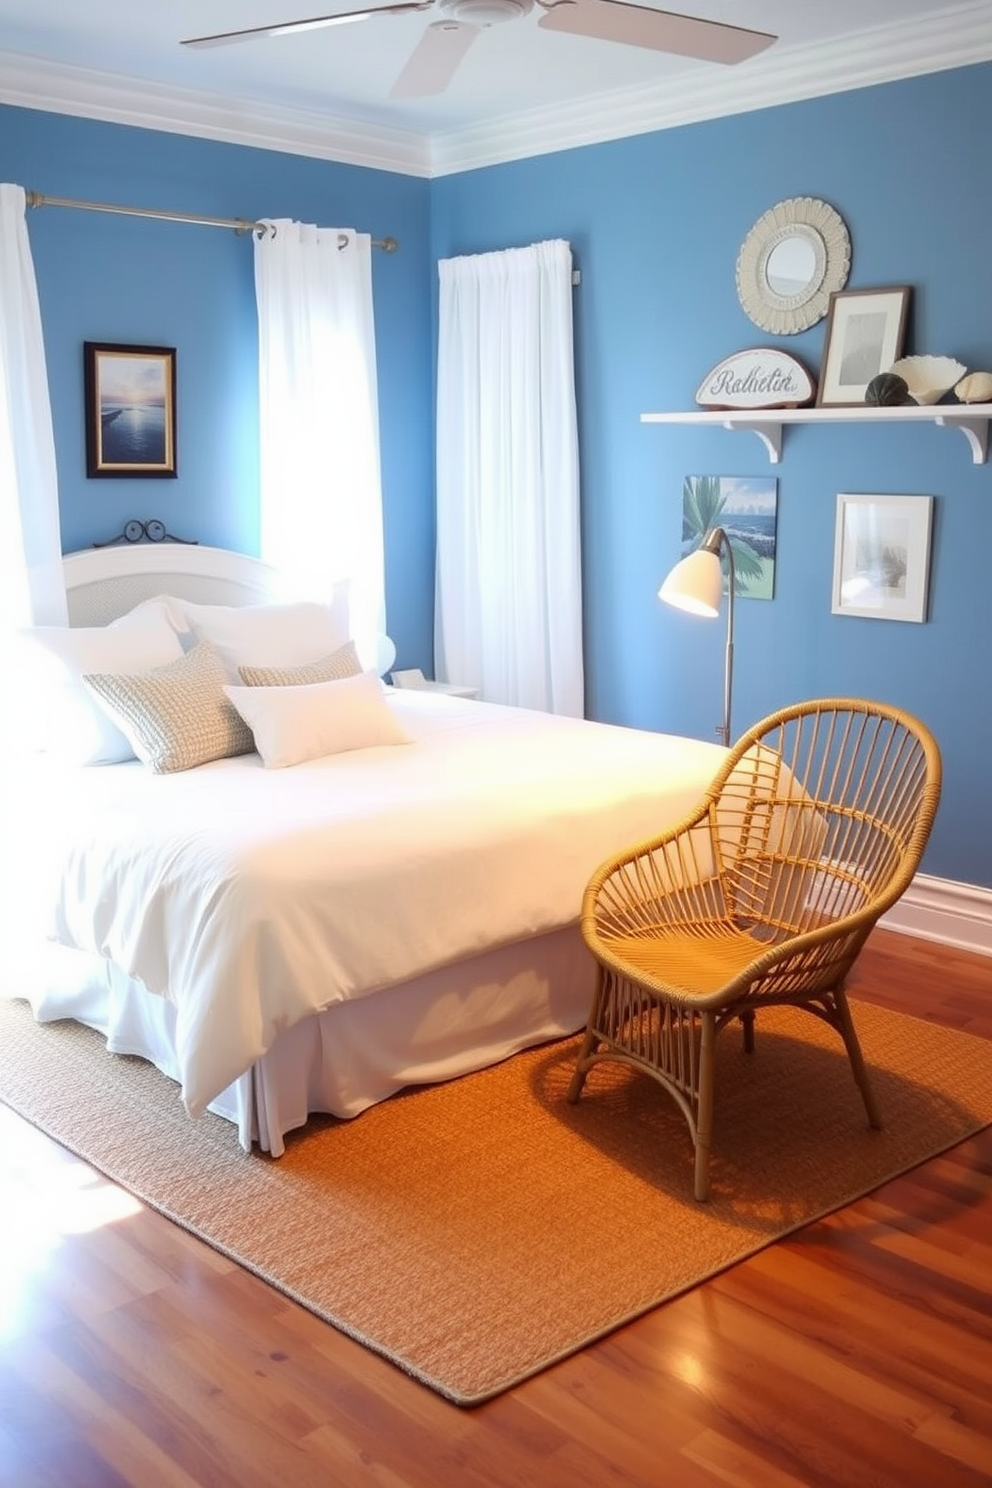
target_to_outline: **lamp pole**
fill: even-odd
[[[701,551],[713,553],[719,561],[721,551],[726,553],[728,569],[728,623],[726,649],[723,724],[717,728],[717,732],[724,746],[729,748],[731,740],[731,724],[734,641],[735,563],[730,539],[723,527],[715,527],[708,532],[701,546]]]
[[[731,741],[731,715],[734,651],[735,564],[731,542],[725,531],[721,527],[720,532],[727,557],[729,582],[728,607],[728,623],[725,670],[724,711],[722,730],[722,743],[729,748]]]
[[[708,530],[698,548],[681,560],[670,572],[659,590],[659,597],[666,602],[694,614],[714,618],[718,618],[723,590],[721,552],[726,551],[729,579],[727,644],[726,649],[723,723],[716,731],[725,747],[730,747],[734,640],[735,564],[731,541],[724,528],[717,526]]]

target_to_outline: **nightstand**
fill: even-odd
[[[423,689],[441,693],[455,697],[470,699],[476,699],[478,695],[478,689],[471,687],[434,681],[425,681]]]
[[[435,681],[426,678],[420,669],[406,669],[390,673],[392,685],[400,689],[425,690],[444,694],[449,696],[470,699],[475,699],[478,695],[478,688],[458,684]]]

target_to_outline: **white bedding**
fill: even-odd
[[[414,742],[342,753],[283,770],[265,770],[256,754],[225,760],[176,775],[154,775],[137,762],[72,770],[23,767],[7,778],[6,876],[20,929],[108,959],[175,1006],[177,1071],[188,1110],[195,1116],[273,1046],[279,1035],[321,1009],[410,980],[474,955],[576,922],[587,876],[608,855],[681,819],[697,801],[724,755],[717,745],[415,692],[389,692],[389,704]]]

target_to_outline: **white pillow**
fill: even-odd
[[[353,677],[303,686],[247,687],[225,686],[223,690],[252,731],[256,748],[267,768],[279,768],[338,753],[380,745],[390,745],[412,742],[391,710],[376,672],[365,672]]]
[[[307,601],[285,604],[240,606],[212,606],[180,601],[190,630],[198,641],[208,641],[220,653],[232,682],[239,682],[238,667],[294,667],[323,658],[343,646],[350,638],[346,585],[338,585],[330,604]]]
[[[188,643],[184,649],[190,649],[193,642],[189,624],[185,612],[185,602],[177,597],[162,594],[140,602],[119,619],[112,621],[111,625],[116,626],[151,615],[158,616],[165,620],[180,638],[184,638]]]
[[[34,747],[73,765],[110,764],[134,758],[134,752],[125,734],[116,727],[81,680],[85,673],[142,673],[183,656],[181,643],[164,615],[151,612],[122,619],[107,627],[77,627],[40,626],[21,629],[16,637],[14,706],[24,709]]]
[[[224,694],[225,667],[214,649],[206,643],[200,643],[168,664],[139,675],[87,674],[82,680],[130,740],[137,757],[159,774],[185,771],[215,760],[252,752],[255,747],[251,732]]]

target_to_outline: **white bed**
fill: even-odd
[[[256,753],[159,776],[139,762],[63,767],[41,757],[6,767],[5,829],[7,910],[20,899],[0,991],[29,1000],[39,1021],[71,1017],[101,1030],[112,1052],[142,1055],[176,1080],[191,1116],[209,1107],[235,1123],[242,1146],[281,1154],[284,1136],[319,1111],[350,1118],[405,1086],[451,1078],[582,1027],[591,1000],[594,968],[576,928],[582,886],[603,857],[685,815],[723,757],[718,746],[398,689],[385,699],[408,743],[350,750],[283,769],[266,769]],[[288,598],[276,575],[257,560],[211,548],[162,543],[73,553],[64,560],[71,624],[102,627],[153,596],[167,594],[195,604],[251,605]]]

